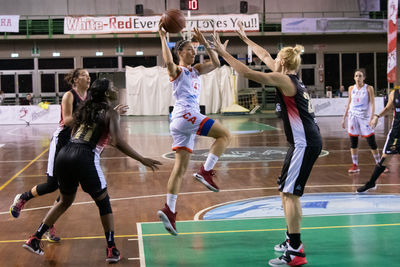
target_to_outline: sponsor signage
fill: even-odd
[[[332,33],[355,32],[386,32],[387,25],[386,20],[375,19],[339,18],[283,18],[281,22],[282,26],[282,33]]]
[[[108,16],[104,17],[82,16],[68,16],[64,18],[64,34],[96,34],[119,33],[143,33],[158,32],[158,26],[161,16]],[[245,14],[230,14],[226,15],[197,15],[191,16],[186,25],[192,28],[196,27],[203,31],[214,31],[212,30],[227,32],[237,30],[237,21],[242,21],[246,31],[259,31],[259,19],[258,14],[249,15]]]
[[[0,32],[19,32],[19,20],[20,16],[18,15],[0,15]]]

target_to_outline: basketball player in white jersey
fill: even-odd
[[[201,63],[191,66],[194,62],[195,56],[195,50],[190,40],[182,40],[176,43],[175,48],[175,52],[178,58],[179,65],[174,63],[172,54],[167,45],[166,34],[160,22],[159,28],[159,32],[161,40],[163,58],[166,64],[167,69],[173,89],[173,94],[176,100],[171,119],[170,130],[173,141],[172,149],[176,152],[174,166],[169,179],[167,189],[167,200],[164,208],[158,211],[158,215],[163,223],[167,231],[173,235],[177,235],[176,224],[176,201],[180,188],[181,182],[187,168],[194,146],[195,135],[207,136],[215,138],[205,163],[198,172],[194,174],[195,179],[202,183],[210,190],[216,192],[220,190],[213,180],[215,173],[213,169],[220,155],[224,152],[230,141],[230,132],[219,123],[200,113],[199,106],[199,101],[201,86],[201,80],[200,75],[208,73],[221,65],[216,53],[212,51],[209,45],[202,34],[198,29],[194,29],[195,37],[200,44],[204,45],[211,61],[205,63]]]
[[[348,133],[350,137],[351,145],[351,153],[353,165],[351,167],[348,171],[350,173],[356,173],[360,171],[358,164],[358,136],[360,135],[366,138],[371,150],[371,152],[376,162],[379,163],[380,157],[377,147],[374,132],[370,125],[372,119],[371,114],[374,114],[375,110],[374,91],[373,87],[365,83],[364,81],[366,77],[364,69],[357,69],[354,74],[355,85],[349,87],[349,99],[342,122],[343,129],[345,129],[345,120],[348,115]]]

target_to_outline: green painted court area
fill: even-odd
[[[285,223],[284,218],[267,218],[263,219],[228,220],[208,221],[195,221],[177,222],[177,228],[180,234],[176,237],[167,234],[161,223],[146,223],[138,224],[138,232],[143,234],[138,238],[144,247],[141,253],[142,261],[147,267],[172,266],[227,266],[231,267],[238,266],[245,267],[268,266],[268,260],[282,255],[273,250],[273,246],[283,241],[285,232]],[[302,223],[302,240],[305,245],[305,251],[308,262],[307,266],[344,266],[348,267],[381,266],[400,266],[400,213],[391,213],[389,214],[367,214],[311,217],[304,217]]]

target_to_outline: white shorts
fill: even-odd
[[[170,125],[170,132],[173,139],[172,150],[180,149],[184,149],[192,153],[193,152],[195,137],[196,135],[207,136],[214,122],[215,121],[197,111],[189,111],[176,116],[175,113]]]
[[[348,122],[348,135],[357,137],[360,135],[363,137],[368,137],[374,134],[374,130],[369,126],[369,119],[367,118],[362,118],[354,116],[350,114],[349,113]]]

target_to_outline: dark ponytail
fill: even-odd
[[[82,124],[86,128],[90,128],[93,124],[105,119],[105,114],[110,107],[107,101],[107,97],[106,92],[110,90],[111,84],[109,80],[105,78],[95,80],[89,89],[88,88],[87,100],[81,104],[77,110],[74,114],[74,122],[73,129],[74,133]]]

